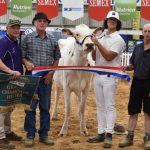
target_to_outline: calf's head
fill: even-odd
[[[74,36],[76,40],[77,44],[79,44],[85,52],[89,52],[93,50],[94,48],[94,44],[91,39],[92,35],[92,31],[88,26],[84,24],[79,24],[81,25],[76,26],[74,32]]]

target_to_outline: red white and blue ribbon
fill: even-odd
[[[38,66],[37,68],[36,66],[32,72],[32,75],[35,76],[41,76],[46,73],[50,71],[65,70],[73,70],[84,71],[96,73],[106,75],[104,74],[109,75],[110,75],[130,81],[130,76],[122,70],[125,70],[121,67],[117,67],[101,66]]]

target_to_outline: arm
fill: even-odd
[[[125,71],[130,71],[134,70],[134,67],[131,63],[130,65],[125,67]]]
[[[94,36],[92,39],[92,40],[96,46],[97,46],[99,51],[104,58],[108,61],[112,61],[118,54],[116,52],[112,51],[110,51],[107,49],[100,43],[99,42]]]
[[[33,63],[32,63],[25,58],[24,59],[23,57],[22,62],[25,66],[25,67],[27,70],[28,71],[32,71],[34,67]]]
[[[45,84],[50,84],[52,82],[53,76],[55,71],[50,71],[44,76],[45,80]],[[54,62],[52,66],[58,66],[59,60],[54,60]]]
[[[0,60],[0,68],[1,70],[14,76],[20,76],[22,74],[18,71],[16,71],[12,70],[3,63],[1,59]]]
[[[28,41],[30,41],[30,39],[28,35],[22,40],[21,44],[22,54],[22,62],[24,65],[27,71],[32,71],[34,67],[33,63],[26,59],[26,55],[28,48]]]

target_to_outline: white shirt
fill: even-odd
[[[95,65],[98,66],[105,66],[120,67],[121,65],[121,55],[123,51],[125,48],[125,43],[121,36],[119,35],[117,31],[113,33],[108,35],[106,34],[100,39],[99,40],[99,41],[104,47],[110,51],[116,52],[118,55],[111,61],[107,61],[101,54],[98,49],[97,47],[96,50],[96,60]]]

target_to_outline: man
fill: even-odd
[[[26,70],[26,74],[31,74],[31,73],[35,66],[57,66],[60,57],[60,51],[58,45],[58,44],[52,35],[51,35],[46,32],[46,28],[51,21],[47,17],[44,13],[38,12],[35,16],[32,22],[34,26],[35,24],[36,30],[36,31],[28,35],[23,39],[22,44],[22,51],[23,63],[25,66]],[[48,139],[48,132],[50,129],[50,112],[49,114],[50,107],[52,80],[54,72],[50,71],[42,76],[38,87],[37,92],[39,99],[40,121],[40,129],[38,130],[39,138],[39,142],[43,143],[50,146],[54,145],[54,142]],[[31,107],[32,111],[26,111],[26,114],[24,127],[27,132],[27,137],[25,141],[25,146],[27,147],[31,147],[34,145],[34,141],[36,129],[36,110],[38,102],[37,100],[33,100],[31,104]]]
[[[88,138],[88,142],[93,143],[100,142],[104,142],[103,148],[110,148],[112,145],[112,135],[114,132],[114,127],[116,116],[115,103],[114,96],[115,98],[115,93],[117,86],[118,80],[116,77],[109,75],[100,75],[96,74],[94,80],[94,88],[96,99],[97,112],[98,128],[98,135],[91,137]],[[108,29],[106,33],[99,40],[94,37],[93,36],[93,41],[94,43],[97,47],[96,51],[96,55],[94,54],[93,53],[93,58],[95,55],[95,65],[98,66],[105,66],[120,67],[121,65],[121,60],[120,56],[122,52],[125,47],[125,43],[124,41],[118,33],[118,32],[121,28],[121,22],[119,19],[119,15],[118,13],[114,11],[110,11],[108,14],[103,26],[106,29]]]
[[[119,147],[125,147],[133,145],[134,132],[135,130],[138,118],[138,113],[141,113],[142,106],[143,106],[144,118],[144,126],[145,130],[144,144],[145,150],[150,150],[150,24],[145,24],[143,28],[143,31],[144,43],[136,46],[130,60],[131,65],[126,68],[126,70],[134,70],[134,74],[130,91],[130,96],[128,106],[128,112],[130,116],[129,118],[128,127],[128,133],[124,141],[120,143],[119,142]]]
[[[14,20],[10,19],[7,25],[7,34],[1,39],[0,40],[0,72],[10,74],[14,76],[20,76],[23,70],[22,68],[21,55],[21,50],[18,44],[18,40],[17,39],[20,35],[20,28],[21,22],[18,20]],[[18,135],[11,131],[11,116],[13,109],[10,110],[2,112],[0,112],[0,148],[9,150],[15,148],[15,145],[9,143],[9,140],[16,141],[21,141],[22,139],[22,137],[18,136]]]

